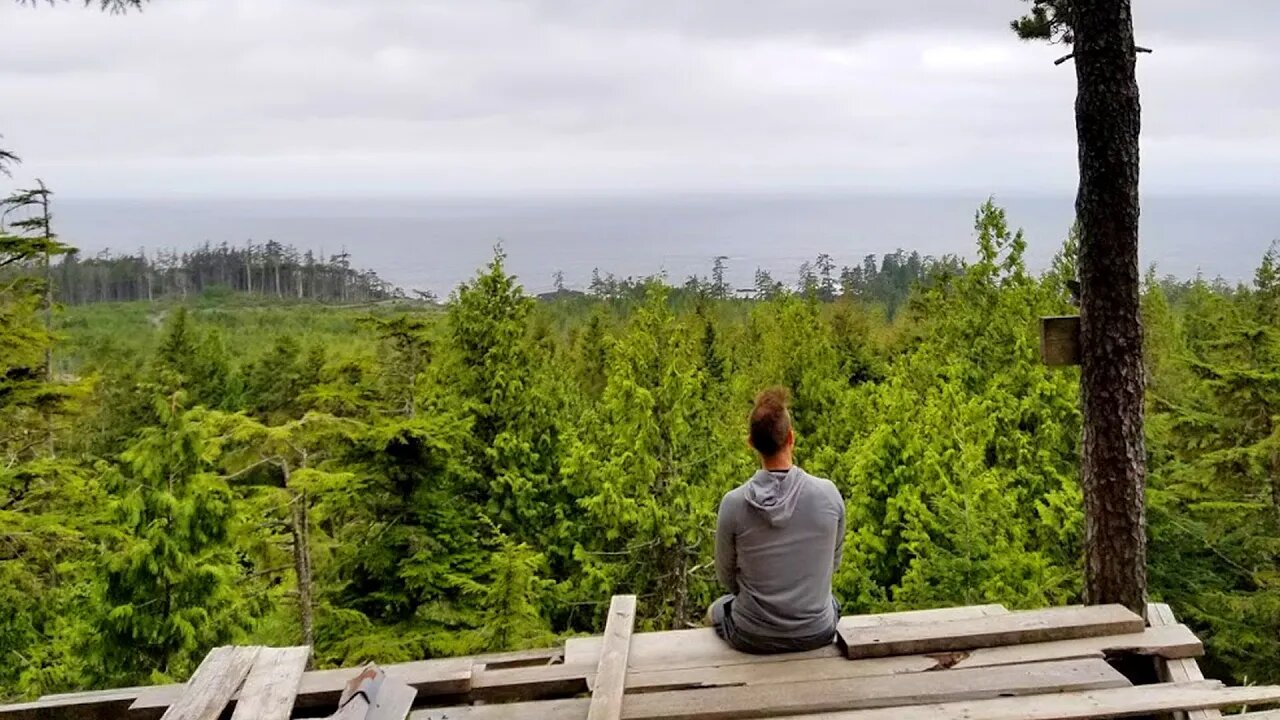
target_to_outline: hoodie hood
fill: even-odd
[[[792,466],[785,475],[779,475],[767,470],[759,470],[748,482],[745,492],[745,500],[753,510],[764,515],[772,527],[785,527],[789,522],[796,508],[801,488],[804,484],[804,474],[798,467]]]

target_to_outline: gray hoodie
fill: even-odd
[[[719,580],[736,596],[732,606],[732,620],[738,630],[765,637],[808,637],[835,630],[837,615],[832,602],[832,575],[841,560],[845,530],[844,501],[831,481],[814,477],[794,466],[785,472],[760,470],[750,480],[726,494],[719,507],[716,537],[716,567]]]

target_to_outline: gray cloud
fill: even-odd
[[[1015,0],[952,0],[930,3],[839,0],[155,0],[143,14],[113,18],[68,7],[30,9],[0,1],[0,130],[36,172],[69,194],[304,194],[341,192],[467,194],[527,192],[823,188],[930,189],[1049,192],[1071,189],[1074,176],[1073,71],[1050,64],[1062,49],[1017,42],[1005,24],[1025,6]],[[1144,180],[1149,190],[1280,190],[1279,94],[1274,90],[1280,56],[1269,40],[1280,28],[1280,4],[1273,1],[1146,0],[1136,9],[1140,39],[1158,51],[1140,60],[1145,112]]]

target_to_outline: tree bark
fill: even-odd
[[[1078,0],[1074,5],[1075,61],[1078,85],[1076,106],[1080,181],[1076,205],[1080,234],[1082,400],[1084,419],[1082,463],[1085,511],[1086,601],[1092,604],[1118,603],[1144,615],[1146,598],[1145,453],[1143,427],[1144,375],[1139,305],[1140,279],[1138,260],[1140,102],[1135,70],[1136,58],[1130,0]]]
[[[311,560],[309,552],[309,521],[307,509],[307,500],[305,492],[296,493],[290,488],[292,512],[292,520],[291,524],[295,570],[297,585],[300,621],[303,643],[308,646],[315,647],[313,605],[311,592],[312,586]],[[287,465],[282,468],[287,489],[290,477],[289,469]]]

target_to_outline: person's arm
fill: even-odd
[[[717,576],[721,584],[725,586],[731,594],[735,595],[739,592],[735,529],[731,516],[732,510],[728,494],[722,501],[718,510],[715,541],[715,562]]]
[[[835,545],[833,567],[833,573],[838,572],[842,562],[843,548],[846,530],[845,513],[845,507],[842,500],[838,505],[838,517],[836,541]]]

